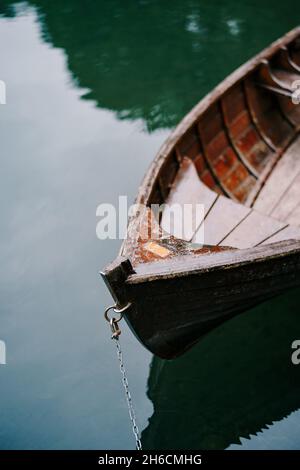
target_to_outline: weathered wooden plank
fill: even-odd
[[[253,175],[257,176],[265,165],[269,155],[269,148],[259,135],[254,127],[247,104],[242,85],[239,84],[223,96],[221,102],[222,110],[229,137],[233,146],[240,158]]]
[[[260,67],[259,74],[263,83],[275,88],[278,87],[290,92],[294,91],[292,86],[294,81],[299,80],[300,76],[298,72],[294,70],[292,66],[288,63],[286,63],[288,68],[275,68],[271,67],[269,62],[265,60],[262,63]]]
[[[130,274],[134,273],[132,265],[129,259],[121,256],[119,256],[109,265],[102,271],[100,273],[104,281],[117,305],[126,305],[127,301],[126,292],[125,281]]]
[[[192,241],[195,243],[202,243],[204,234],[204,245],[218,245],[249,213],[252,210],[223,196],[220,196],[209,212],[203,223],[203,226],[195,234]]]
[[[173,184],[166,202],[167,206],[163,212],[162,216],[161,225],[162,229],[178,238],[187,240],[191,240],[198,227],[199,227],[208,211],[214,203],[218,196],[215,192],[211,191],[206,185],[201,182],[193,163],[189,158],[184,158]],[[174,210],[173,215],[179,206],[180,210],[173,217],[170,211]],[[203,205],[203,213],[200,209],[199,205]],[[189,210],[186,205],[191,205]]]
[[[292,72],[299,72],[299,70],[297,66],[292,61],[289,54],[287,47],[281,47],[273,62],[275,63],[276,67],[277,68],[291,71]]]
[[[174,181],[177,172],[179,167],[178,161],[177,161],[175,152],[172,152],[166,160],[163,166],[162,167],[158,180],[161,193],[164,198],[166,198],[168,194],[173,181]]]
[[[241,249],[252,247],[258,245],[271,235],[276,233],[287,225],[286,224],[266,216],[256,211],[252,211],[222,242],[221,245],[225,246],[229,246]]]
[[[286,240],[295,240],[300,239],[300,228],[289,226],[288,226],[274,235],[267,239],[263,242],[260,244],[264,245],[272,243],[274,243]]]
[[[294,50],[295,51],[289,50],[288,49],[289,57],[289,61],[293,67],[295,69],[299,71],[300,73],[300,58],[299,49],[298,51]]]
[[[259,87],[253,79],[250,78],[245,80],[245,88],[249,109],[254,123],[258,131],[267,144],[274,150],[283,148],[290,139],[294,132],[292,125],[284,118],[278,108],[278,104],[275,97],[264,89]]]
[[[277,98],[281,109],[283,114],[284,114],[291,124],[297,128],[299,127],[300,123],[300,108],[298,104],[294,104],[292,101],[291,97],[283,96],[278,96]]]
[[[203,113],[200,120],[198,122],[198,131],[201,138],[202,146],[205,147],[210,144],[217,135],[225,129],[223,124],[222,117],[218,103],[217,102],[211,105],[206,112]]]
[[[286,222],[290,224],[291,225],[296,226],[300,226],[300,204],[297,205],[297,206],[289,216],[287,217]]]
[[[300,137],[297,137],[295,141],[288,148],[279,161],[262,189],[254,205],[255,209],[265,214],[271,214],[273,210],[278,204],[289,187],[298,171],[300,170],[300,160],[299,156],[300,148]]]
[[[247,180],[247,186],[255,184],[255,178],[251,176],[251,173],[245,164],[238,155],[237,151],[231,141],[225,122],[227,118],[231,119],[235,112],[237,112],[247,104],[238,90],[236,95],[232,89],[224,102],[224,106],[227,112],[222,112],[222,103],[216,103],[210,107],[208,111],[204,113],[198,123],[198,129],[202,144],[204,155],[210,169],[211,173],[218,182],[223,192],[234,199],[240,202],[245,201],[247,196],[243,190]],[[247,136],[246,143],[253,147],[254,143]],[[228,99],[233,101],[229,112]],[[208,186],[215,190],[215,187],[208,183]]]
[[[259,74],[260,80],[262,83],[274,88],[277,87],[282,88],[288,91],[290,90],[289,86],[285,84],[285,82],[282,83],[278,77],[274,74],[274,70],[271,69],[270,64],[268,60],[264,60],[261,64],[259,70]],[[281,73],[280,69],[278,72]]]
[[[129,276],[127,282],[131,283],[141,283],[154,281],[162,279],[171,279],[185,277],[192,273],[193,275],[220,272],[219,285],[229,285],[228,279],[224,274],[224,267],[228,273],[231,268],[239,268],[235,271],[236,275],[232,280],[232,284],[239,284],[239,275],[246,263],[250,265],[253,278],[257,279],[257,270],[253,265],[257,267],[263,264],[264,261],[272,261],[278,258],[282,261],[283,257],[287,257],[292,256],[297,253],[300,258],[300,241],[295,242],[285,241],[275,245],[259,246],[251,248],[248,250],[227,250],[213,254],[208,254],[192,256],[185,256],[179,257],[171,263],[163,261],[157,261],[154,263],[141,264],[135,267],[135,273]],[[207,280],[207,283],[203,283],[203,288],[210,286],[217,287],[214,279]],[[266,277],[271,276],[271,272],[262,268],[262,277]],[[155,294],[160,295],[164,292],[164,288],[158,288]],[[170,286],[170,294],[173,288]],[[195,276],[195,284],[197,280]]]
[[[293,82],[300,79],[300,74],[298,73],[293,72],[281,69],[274,69],[276,70],[272,70],[273,75],[279,84],[286,89],[290,91],[294,91],[293,87],[292,86]]]
[[[196,130],[193,126],[192,128],[187,131],[187,132],[183,134],[177,145],[179,151],[181,155],[186,155],[189,151],[195,144],[199,146],[199,142],[198,135]]]
[[[291,184],[291,185],[286,192],[282,197],[279,202],[274,208],[271,213],[272,217],[273,217],[279,220],[285,221],[287,218],[294,210],[300,202],[300,172],[294,179]]]

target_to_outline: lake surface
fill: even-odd
[[[114,349],[108,328],[103,319],[103,310],[112,300],[97,272],[114,258],[120,241],[99,241],[96,236],[96,207],[103,202],[116,204],[120,195],[128,195],[131,202],[147,166],[170,131],[199,99],[236,67],[300,22],[300,2],[220,1],[201,2],[196,0],[84,1],[33,0],[28,2],[6,1],[0,3],[0,38],[1,60],[0,77],[7,85],[7,104],[0,106],[0,140],[1,144],[0,205],[2,219],[0,237],[0,339],[6,341],[8,365],[0,366],[0,449],[122,449],[134,447]],[[145,448],[285,448],[300,449],[300,368],[291,364],[291,342],[300,337],[300,289],[296,289],[224,324],[180,359],[168,362],[152,357],[124,326],[122,336],[124,354]]]

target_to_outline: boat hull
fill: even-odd
[[[156,272],[149,277],[146,272],[130,274],[126,282],[126,297],[133,304],[126,313],[125,317],[130,327],[141,342],[153,353],[162,358],[171,359],[182,354],[204,335],[226,320],[287,289],[300,285],[300,242],[289,241],[250,250],[240,250],[230,253],[221,253],[200,257],[191,261],[188,257],[177,260],[173,272],[165,273],[163,263],[157,263]],[[179,274],[178,269],[180,262],[185,270]],[[153,273],[154,266],[146,266]]]

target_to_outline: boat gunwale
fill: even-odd
[[[300,255],[300,240],[290,239],[266,245],[244,249],[227,249],[229,250],[216,253],[192,255],[182,255],[175,258],[175,260],[160,260],[134,266],[134,272],[127,277],[126,284],[138,284],[146,282],[151,282],[159,280],[166,280],[193,275],[200,275],[221,270],[225,270],[236,269],[249,264],[268,262],[288,256],[296,255]]]

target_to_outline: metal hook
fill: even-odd
[[[120,337],[121,332],[120,328],[118,326],[118,322],[114,319],[116,318],[111,318],[110,323],[111,330],[112,334],[111,339],[118,339],[119,335]]]

